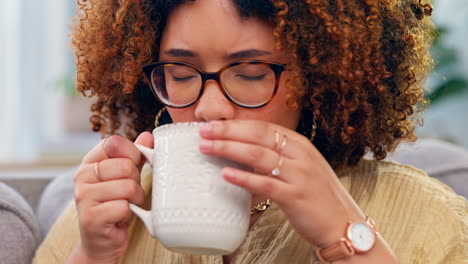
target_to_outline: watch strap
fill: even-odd
[[[315,251],[315,255],[320,262],[325,264],[357,254],[359,254],[359,251],[356,251],[349,238],[349,234],[347,234],[337,242],[325,248],[320,248]],[[374,233],[377,239],[378,234],[377,229],[375,223],[371,218],[367,216],[364,222],[371,228]],[[361,220],[356,222],[348,222],[348,226],[347,231],[352,224],[362,222]]]
[[[321,248],[317,249],[315,253],[318,260],[322,263],[328,264],[328,263],[344,258],[351,256],[355,254],[355,252],[350,242],[344,238],[342,238],[337,242],[328,247],[324,248]]]

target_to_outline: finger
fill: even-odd
[[[82,164],[75,175],[74,180],[75,183],[86,183],[90,184],[99,182],[116,180],[121,179],[132,179],[136,181],[136,182],[140,182],[140,172],[134,163],[129,159],[119,158],[121,159],[108,159],[97,163],[87,164]]]
[[[103,140],[90,151],[83,159],[83,163],[92,163],[99,162],[106,159],[113,158],[127,158],[133,161],[135,165],[139,165],[141,161],[141,154],[131,141],[121,136],[117,135],[114,135]]]
[[[292,186],[289,184],[272,177],[253,173],[232,168],[227,167],[222,170],[222,174],[225,179],[229,182],[236,185],[244,188],[250,191],[250,192],[268,197],[273,200],[279,204],[284,204],[291,196],[292,190]]]
[[[154,139],[151,133],[146,131],[146,132],[141,133],[135,141],[135,144],[138,144],[152,149],[154,146]],[[137,167],[140,172],[143,166],[146,161],[146,158],[142,155],[141,154],[141,160]]]
[[[200,129],[200,136],[207,139],[220,139],[244,142],[245,143],[256,144],[281,153],[283,155],[289,158],[302,157],[309,154],[312,144],[304,137],[286,128],[270,123],[257,120],[227,120],[225,121],[219,121],[209,122]],[[284,148],[280,149],[283,143],[285,143]],[[280,137],[278,138],[276,134],[278,133]]]
[[[283,159],[281,166],[281,170],[288,171],[289,159],[281,156],[277,153],[267,148],[260,146],[246,143],[224,140],[201,140],[199,147],[201,152],[208,155],[212,155],[221,157],[244,164],[253,168],[254,168],[261,173],[270,174],[274,168],[276,168],[282,157]]]
[[[130,211],[129,202],[123,199],[121,200],[116,200],[105,202],[93,207],[90,211],[95,215],[95,220],[100,223],[109,224],[126,223],[132,216],[132,212]]]
[[[107,145],[110,138],[111,137],[107,137],[102,140],[88,152],[85,156],[82,161],[84,163],[92,163],[101,161],[109,158],[107,151]]]
[[[101,181],[109,181],[121,179],[132,179],[139,183],[140,181],[140,173],[137,167],[130,159],[119,158],[117,159],[109,159],[102,161],[96,165],[97,172]],[[98,181],[95,181],[97,177],[91,177],[90,183],[95,183]],[[95,164],[91,164],[88,166],[92,166]]]
[[[131,218],[132,214],[129,208],[129,202],[123,199],[121,200],[115,200],[102,203],[93,207],[89,208],[86,214],[82,214],[82,219],[80,219],[80,223],[85,224],[88,222],[92,225],[102,224],[107,225],[112,225],[128,221]]]
[[[136,181],[128,179],[117,180],[97,183],[95,184],[89,184],[84,187],[86,193],[81,195],[86,195],[89,202],[95,204],[115,200],[119,200],[124,199],[139,205],[143,204],[145,197],[144,190]],[[81,197],[75,197],[79,195],[77,193],[74,198],[78,199]]]

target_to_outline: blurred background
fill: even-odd
[[[35,165],[65,166],[79,162],[81,156],[99,140],[99,135],[90,132],[89,117],[90,100],[85,99],[74,92],[74,58],[70,48],[69,36],[71,20],[74,14],[75,1],[51,0],[36,1],[30,0],[20,0],[14,1],[0,0],[0,125],[0,167],[21,167]]]
[[[0,179],[29,178],[41,178],[48,179],[60,172],[78,164],[85,153],[100,140],[99,135],[91,132],[88,119],[90,102],[74,92],[74,66],[69,37],[71,19],[74,13],[75,1],[53,0],[16,0],[12,1],[0,0]],[[416,130],[420,138],[436,138],[453,143],[461,148],[468,149],[468,83],[468,7],[466,0],[437,0],[434,4],[433,19],[440,31],[439,37],[434,46],[433,53],[439,64],[430,79],[430,90],[426,95],[432,100],[432,104],[424,114],[425,125]]]

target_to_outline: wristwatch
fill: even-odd
[[[370,217],[366,217],[365,221],[348,222],[348,225],[344,237],[337,242],[325,248],[318,248],[315,253],[318,260],[322,263],[328,264],[334,261],[349,257],[355,254],[363,254],[370,251],[374,247],[378,233],[374,221]]]

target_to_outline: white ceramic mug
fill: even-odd
[[[234,252],[244,240],[247,233],[250,219],[251,193],[244,189],[226,182],[221,175],[222,168],[227,166],[246,169],[240,165],[222,158],[209,156],[200,153],[198,146],[201,139],[199,135],[199,128],[203,123],[190,122],[192,123],[178,123],[166,125],[156,128],[153,132],[154,140],[154,150],[138,145],[137,146],[153,168],[152,207],[151,211],[144,210],[131,203],[130,208],[145,224],[151,236],[158,238],[165,247],[171,250],[183,253],[206,255],[224,255]]]

